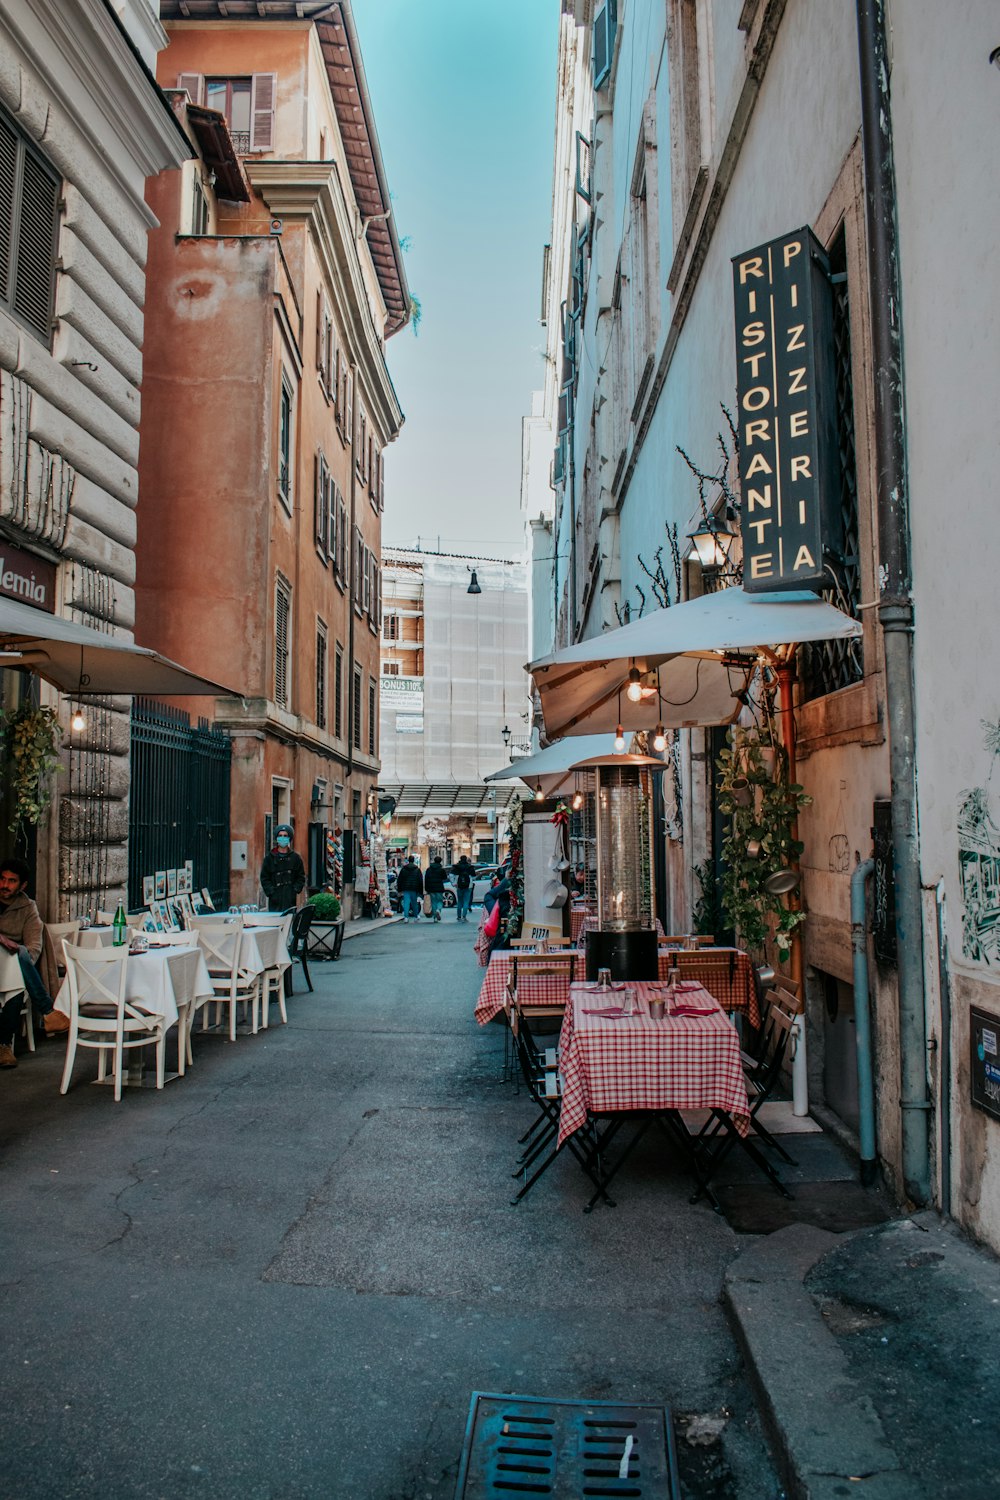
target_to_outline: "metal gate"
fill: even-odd
[[[129,824],[128,904],[131,910],[144,905],[143,879],[161,872],[182,871],[188,859],[193,863],[193,890],[208,889],[217,908],[229,906],[230,800],[231,742],[227,734],[212,728],[204,718],[193,728],[185,711],[138,698],[133,703],[131,722],[131,782]]]

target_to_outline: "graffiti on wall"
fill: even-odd
[[[959,797],[958,826],[959,864],[963,907],[962,928],[962,951],[965,958],[989,964],[1000,960],[1000,829],[991,804],[991,779],[1000,757],[1000,720],[994,722],[983,720],[984,747],[990,759],[985,785],[965,789]]]

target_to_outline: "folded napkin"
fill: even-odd
[[[714,1006],[701,1008],[689,1005],[682,1005],[674,1007],[670,1012],[670,1015],[687,1017],[711,1015],[716,1013],[717,1007]]]

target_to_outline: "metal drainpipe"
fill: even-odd
[[[900,295],[885,0],[857,0],[862,129],[864,151],[872,341],[874,358],[879,554],[882,583],[878,613],[883,631],[888,716],[898,963],[898,998],[900,1029],[900,1104],[902,1115],[902,1167],[905,1192],[917,1206],[930,1199],[930,1166],[923,936],[916,791],[911,580],[904,426],[903,366],[900,321]]]
[[[576,527],[575,467],[573,451],[574,425],[571,424],[568,447],[568,465],[570,513],[570,607],[568,619],[570,632],[568,644],[572,644],[576,641],[577,631],[577,550]]]
[[[856,1050],[858,1082],[860,1151],[861,1158],[860,1175],[862,1185],[871,1186],[877,1178],[877,1164],[872,1046],[871,1033],[869,975],[867,951],[866,884],[874,871],[875,862],[872,857],[856,865],[850,881],[850,911],[852,944]]]
[[[349,459],[350,469],[350,536],[349,540],[350,558],[348,601],[349,613],[347,690],[348,694],[347,726],[348,730],[348,754],[345,778],[345,822],[348,818],[347,807],[354,807],[350,795],[354,787],[347,784],[352,781],[354,764],[354,664],[355,624],[354,590],[360,586],[360,579],[355,579],[357,560],[355,541],[356,513],[356,481],[355,444],[353,414],[358,396],[356,377],[357,364],[350,364],[350,375],[354,397],[352,405],[352,431],[350,435]]]
[[[938,960],[940,999],[940,1044],[939,1067],[940,1123],[940,1206],[943,1214],[951,1215],[951,995],[946,939],[945,896],[943,881],[936,888]]]

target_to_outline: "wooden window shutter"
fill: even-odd
[[[318,289],[316,299],[316,367],[322,372],[324,368],[324,324],[323,315],[324,311],[322,294]]]
[[[187,91],[193,103],[201,106],[204,102],[204,76],[197,73],[181,73],[177,79],[177,88]]]
[[[274,121],[276,98],[276,74],[272,73],[253,74],[251,90],[251,118],[250,151],[270,151],[274,149]]]
[[[316,544],[325,561],[328,555],[329,509],[329,473],[324,457],[318,454],[315,463],[315,500]]]
[[[341,496],[339,504],[340,522],[340,532],[339,571],[346,585],[347,577],[347,547],[348,543],[347,512],[346,500]]]
[[[275,596],[275,702],[280,706],[287,708],[289,701],[290,612],[291,602],[291,586],[283,576],[279,574],[276,579]]]
[[[339,346],[335,352],[335,380],[333,392],[335,407],[335,419],[339,426],[342,419],[343,402],[342,393],[343,369],[343,359]]]
[[[59,183],[31,152],[24,149],[12,303],[15,314],[47,341],[51,335],[58,217]]]
[[[10,286],[10,263],[13,238],[13,227],[18,148],[17,136],[0,117],[0,299],[7,300]]]
[[[353,376],[349,369],[345,377],[345,396],[344,429],[348,443],[353,442],[353,417],[354,409]]]

